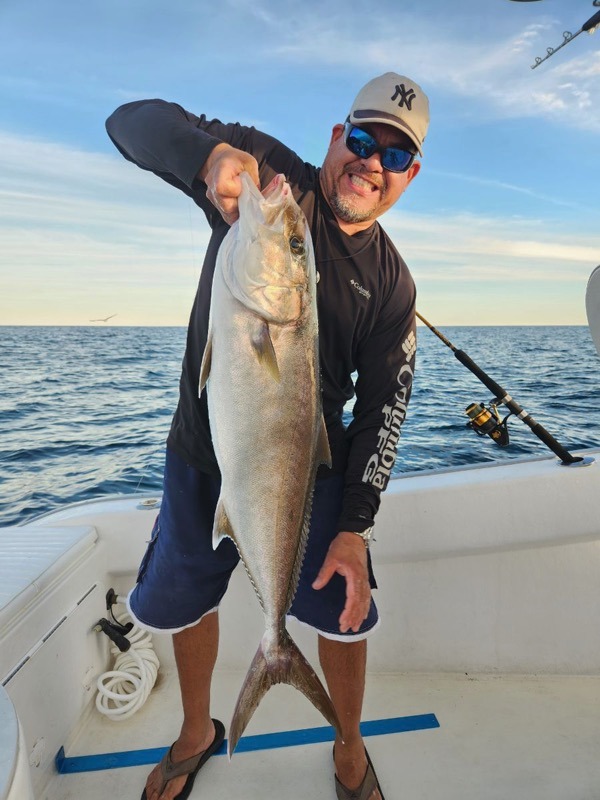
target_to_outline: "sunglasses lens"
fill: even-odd
[[[382,161],[382,166],[389,171],[398,172],[405,171],[410,165],[414,159],[414,155],[408,151],[397,148],[389,147],[383,152]]]
[[[373,153],[377,146],[376,140],[367,132],[353,126],[347,135],[346,142],[347,147],[353,154],[361,158],[369,158]]]

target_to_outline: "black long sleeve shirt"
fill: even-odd
[[[285,174],[311,229],[319,278],[317,294],[324,415],[333,459],[332,471],[344,474],[344,502],[337,530],[365,530],[373,521],[394,464],[398,440],[411,390],[416,346],[414,283],[404,262],[378,222],[352,237],[342,231],[320,190],[319,169],[301,160],[294,152],[275,139],[251,127],[198,117],[175,104],[156,99],[123,104],[107,119],[107,132],[123,157],[152,172],[188,195],[204,212],[212,230],[189,323],[180,384],[180,393],[167,444],[200,471],[219,474],[210,434],[206,392],[198,397],[199,370],[207,338],[212,281],[217,251],[229,227],[206,196],[206,185],[196,176],[214,147],[221,141],[252,154],[258,162],[260,181],[263,187],[278,173]],[[343,408],[355,394],[353,418],[346,430],[343,420]],[[319,478],[329,470],[320,467]]]

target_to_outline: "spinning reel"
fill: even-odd
[[[498,405],[502,404],[501,400],[494,398],[489,404],[487,408],[484,403],[472,403],[466,408],[465,412],[470,419],[466,426],[474,430],[477,435],[482,436],[488,435],[499,446],[504,447],[509,444],[509,435],[507,425],[508,418],[512,416],[512,412],[508,413],[502,420],[498,411]]]

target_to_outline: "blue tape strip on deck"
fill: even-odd
[[[62,774],[88,772],[127,767],[154,764],[160,761],[169,748],[165,747],[82,756],[66,757],[64,748],[60,749],[55,760],[57,771]],[[241,737],[235,753],[247,752],[335,741],[335,733],[331,726],[317,727]],[[367,721],[360,724],[363,737],[430,729],[441,727],[434,713]],[[227,753],[227,739],[215,754],[222,755]]]

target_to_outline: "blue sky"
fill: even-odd
[[[343,120],[359,87],[373,76],[392,69],[419,81],[430,97],[432,117],[421,173],[395,208],[381,220],[410,267],[418,286],[418,310],[435,324],[585,324],[584,287],[600,256],[600,33],[581,35],[535,70],[529,66],[563,40],[563,31],[575,32],[596,10],[590,0],[545,0],[529,3],[489,0],[386,0],[369,4],[346,0],[291,2],[287,0],[210,0],[85,0],[0,0],[0,324],[86,324],[90,319],[115,314],[114,325],[186,325],[208,235],[203,216],[184,195],[121,159],[104,132],[104,120],[120,103],[145,97],[172,99],[195,112],[256,125],[293,147],[306,161],[321,163],[333,124]]]

